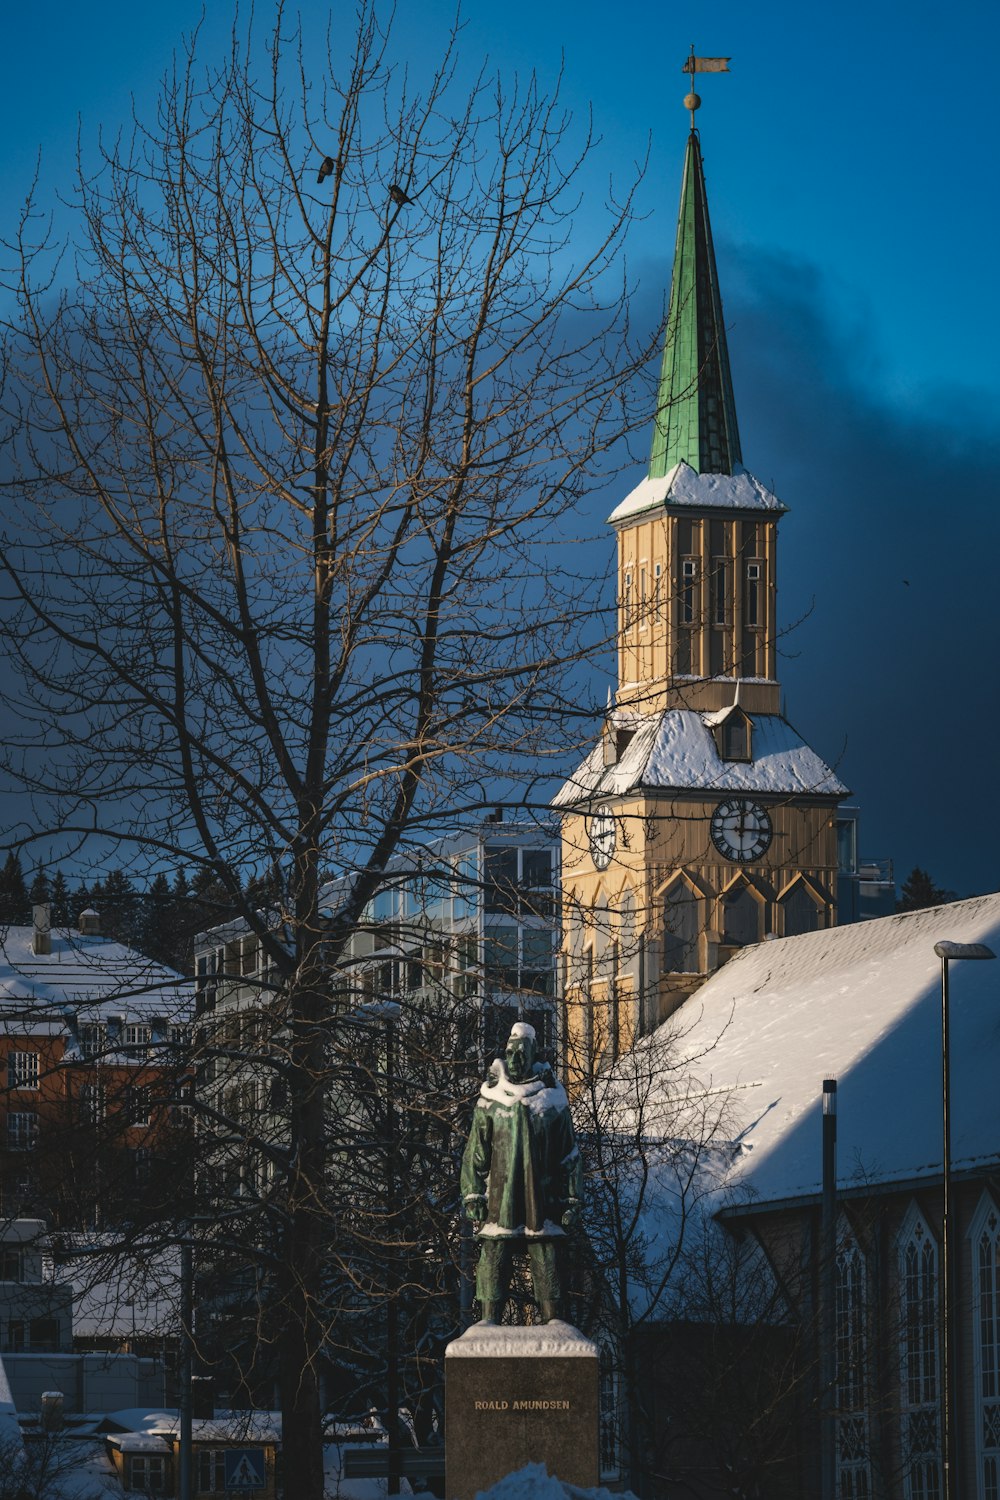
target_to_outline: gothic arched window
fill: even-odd
[[[743,884],[728,892],[723,898],[723,934],[725,943],[743,946],[758,942],[761,938],[762,904],[747,885]]]
[[[836,1334],[835,1338],[837,1427],[836,1449],[837,1489],[839,1500],[870,1500],[872,1490],[867,1407],[868,1315],[867,1269],[860,1245],[845,1219],[839,1224],[835,1282]]]
[[[701,898],[682,880],[673,885],[664,897],[663,954],[663,972],[699,973],[698,942],[701,925]]]
[[[979,1494],[986,1500],[996,1500],[1000,1495],[1000,1216],[992,1199],[985,1194],[973,1221],[970,1233],[973,1271],[973,1344],[975,1367],[976,1427],[980,1482]]]
[[[914,1205],[905,1217],[897,1241],[900,1306],[901,1369],[901,1438],[904,1461],[904,1493],[907,1500],[936,1500],[941,1491],[939,1431],[938,1248],[921,1214]]]
[[[800,879],[781,900],[780,904],[784,914],[784,935],[788,937],[818,930],[820,913],[816,902],[804,883]]]

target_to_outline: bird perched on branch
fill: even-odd
[[[401,207],[413,201],[399,184],[394,183],[390,185],[388,190],[390,198],[395,206]]]
[[[322,184],[327,176],[331,175],[334,170],[334,162],[329,156],[325,156],[320,166],[317,178],[318,185]]]

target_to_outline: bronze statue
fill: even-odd
[[[582,1167],[565,1091],[548,1065],[536,1062],[536,1032],[528,1023],[513,1025],[503,1058],[496,1058],[477,1099],[461,1172],[461,1189],[466,1216],[475,1224],[480,1253],[475,1286],[484,1322],[498,1322],[509,1292],[514,1251],[528,1254],[534,1293],[544,1323],[561,1316],[562,1289],[562,1253],[566,1232],[576,1225],[582,1203]]]

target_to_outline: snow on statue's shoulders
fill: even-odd
[[[604,1487],[583,1488],[566,1484],[557,1477],[549,1475],[544,1464],[532,1463],[504,1478],[486,1490],[478,1492],[476,1500],[565,1500],[571,1496],[573,1500],[612,1500],[610,1492]],[[636,1500],[631,1491],[618,1491],[614,1500]]]
[[[509,1078],[504,1059],[497,1059],[480,1089],[480,1103],[487,1107],[494,1105],[509,1109],[520,1106],[535,1114],[543,1114],[568,1108],[568,1101],[562,1084],[556,1080],[547,1068],[522,1082],[515,1082]]]

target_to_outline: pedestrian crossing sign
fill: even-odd
[[[266,1469],[263,1449],[255,1448],[225,1450],[225,1488],[227,1492],[248,1492],[266,1487]]]

